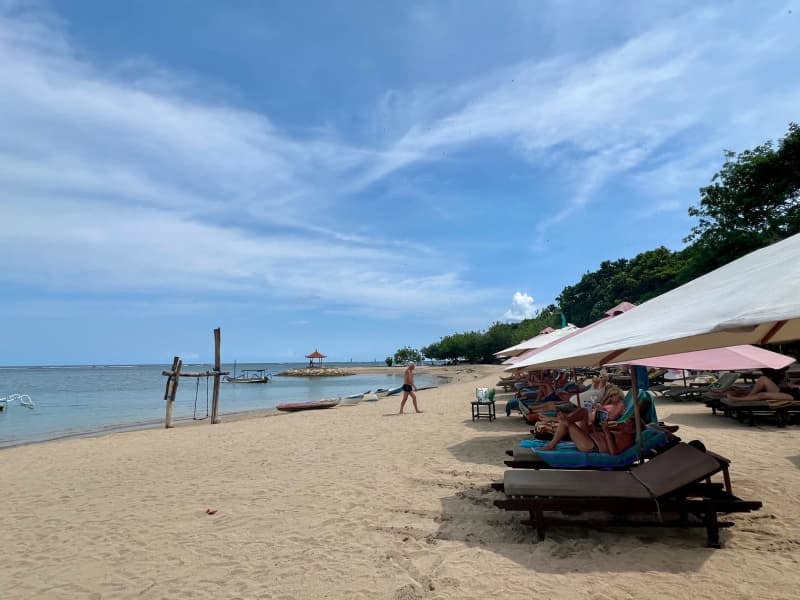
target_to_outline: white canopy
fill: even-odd
[[[579,328],[572,324],[568,324],[566,327],[540,334],[534,337],[515,345],[495,353],[495,356],[502,358],[512,356],[516,356],[532,349],[539,348],[557,339],[559,339],[571,333]]]
[[[509,367],[505,370],[598,365],[614,362],[621,363],[635,359],[745,344],[779,343],[800,339],[800,233],[773,245],[760,249],[603,323]]]

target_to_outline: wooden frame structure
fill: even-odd
[[[172,428],[174,402],[181,377],[199,378],[204,377],[214,377],[212,401],[211,424],[215,424],[219,422],[218,414],[220,381],[221,376],[230,374],[226,371],[221,371],[221,328],[214,328],[215,356],[214,369],[210,371],[198,372],[182,372],[182,361],[179,356],[174,356],[171,371],[162,371],[162,375],[167,377],[164,399],[166,403],[165,428]]]

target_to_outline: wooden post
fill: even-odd
[[[165,393],[166,409],[165,424],[165,428],[173,428],[172,419],[174,402],[176,395],[180,377],[180,372],[182,365],[181,358],[174,356],[171,372],[172,373],[168,378]]]
[[[215,355],[214,370],[214,378],[212,402],[211,424],[215,424],[219,422],[218,417],[218,405],[220,384],[221,368],[221,332],[220,328],[215,328],[214,331]]]

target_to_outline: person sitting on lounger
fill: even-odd
[[[590,412],[583,408],[578,408],[569,413],[557,412],[557,418],[559,425],[550,443],[542,447],[542,450],[553,450],[567,435],[581,452],[602,452],[616,455],[635,443],[635,424],[632,419],[620,424],[616,424],[616,419],[623,415],[625,408],[622,391],[617,386],[608,386],[601,404]],[[609,422],[614,422],[615,426],[610,426]]]
[[[535,392],[543,383],[547,374],[539,371],[530,371],[521,381],[515,384],[516,389],[518,398],[526,395],[526,393]]]
[[[531,395],[538,399],[541,388],[550,385],[548,380],[549,374],[543,374],[539,371],[529,371],[524,384],[517,384],[517,392],[515,398],[506,402],[506,415],[511,417],[511,412],[519,407],[519,402]],[[528,402],[537,402],[532,397]]]

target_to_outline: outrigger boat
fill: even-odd
[[[16,400],[21,406],[32,409],[34,408],[34,404],[29,394],[12,394],[4,397],[0,397],[0,412],[6,410],[11,403]]]
[[[272,374],[263,369],[250,369],[242,370],[241,375],[237,375],[234,367],[234,376],[226,376],[224,380],[227,383],[268,383],[272,377]]]

